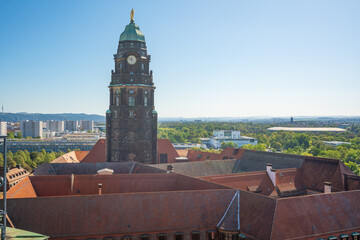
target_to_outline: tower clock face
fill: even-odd
[[[136,57],[132,55],[130,55],[129,57],[128,55],[127,61],[130,65],[134,65],[136,62]]]

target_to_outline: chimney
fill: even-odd
[[[267,163],[266,170],[266,171],[274,186],[276,186],[276,172],[275,172],[276,170],[272,168],[272,164],[271,163]]]
[[[71,191],[75,190],[74,189],[74,174],[71,174]]]
[[[330,182],[324,182],[324,192],[325,194],[330,193],[331,193],[331,189],[332,187]]]
[[[173,165],[169,164],[171,165],[167,165],[167,173],[173,173],[174,172],[174,168]]]
[[[102,183],[99,183],[98,186],[99,191],[99,195],[102,195]]]

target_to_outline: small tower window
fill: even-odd
[[[129,90],[129,93],[132,94],[135,92],[133,90]]]
[[[116,106],[119,106],[119,100],[120,100],[118,96],[116,98]]]
[[[143,71],[144,69],[144,64],[141,64],[141,67]]]
[[[145,95],[149,93],[145,90],[144,93]]]
[[[119,66],[120,69],[122,69],[122,63],[120,63]]]
[[[148,97],[146,95],[144,98],[144,106],[148,106]]]
[[[131,77],[130,82],[133,82],[133,79]]]
[[[128,103],[129,106],[135,106],[135,97],[133,96],[129,96]]]
[[[132,118],[134,117],[134,111],[130,110],[129,113],[129,117]]]
[[[115,110],[113,111],[114,115],[114,118],[117,118],[117,111]]]
[[[130,48],[133,48],[134,47],[134,43],[130,43]]]
[[[133,75],[134,73],[135,72],[130,72],[130,75]]]

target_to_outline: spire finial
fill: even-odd
[[[135,12],[133,8],[132,9],[130,14],[131,22],[134,22],[134,12]]]

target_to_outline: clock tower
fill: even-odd
[[[134,12],[132,9],[131,14],[131,21],[120,36],[117,52],[114,56],[115,63],[115,67],[111,75],[111,81],[109,86],[110,96],[110,100],[109,109],[106,113],[106,129],[107,145],[106,158],[108,162],[114,162],[135,161],[148,164],[157,163],[157,113],[154,106],[154,93],[155,87],[153,81],[152,71],[148,70],[151,56],[147,54],[147,50],[145,38],[139,28],[135,23],[133,16]]]

